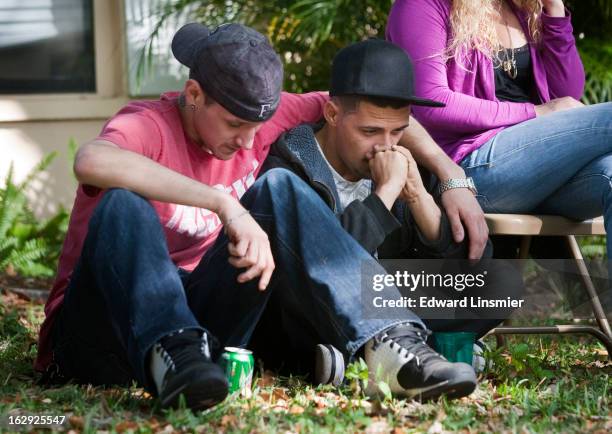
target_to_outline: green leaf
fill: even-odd
[[[17,187],[19,191],[23,191],[30,187],[32,181],[38,177],[43,171],[45,171],[55,158],[57,157],[58,153],[54,151],[43,157],[43,159],[35,166],[21,183]]]
[[[389,386],[386,382],[380,380],[377,384],[378,387],[385,397],[385,399],[390,400],[392,399],[392,395],[391,390]]]
[[[30,236],[34,231],[36,227],[32,224],[26,224],[17,222],[13,227],[10,232],[10,234],[20,239],[25,240],[30,237]]]
[[[519,343],[519,344],[513,347],[512,350],[512,354],[513,358],[517,358],[522,360],[526,359],[527,355],[529,351],[529,347],[527,344],[523,343]]]
[[[0,271],[11,265],[20,274],[24,276],[52,276],[54,272],[68,224],[68,213],[62,208],[48,220],[40,222],[34,215],[29,206],[26,191],[34,180],[51,164],[58,153],[53,152],[44,157],[30,172],[22,182],[18,184],[14,182],[14,172],[12,162],[7,173],[4,186],[0,190]]]

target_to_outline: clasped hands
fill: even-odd
[[[425,189],[416,163],[409,150],[400,146],[388,146],[376,145],[373,150],[366,155],[368,159],[370,169],[371,177],[376,187],[376,193],[389,210],[398,197],[410,204],[414,202],[427,193]]]

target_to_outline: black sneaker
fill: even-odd
[[[156,386],[162,408],[178,407],[180,395],[184,395],[187,407],[196,410],[201,410],[211,407],[224,400],[228,393],[228,384],[223,369],[211,361],[207,334],[195,329],[189,329],[176,332],[161,339],[152,349],[150,360],[150,372]]]
[[[344,358],[341,352],[333,346],[328,344],[318,344],[315,349],[315,368],[313,382],[315,385],[324,384],[331,384],[337,387],[341,384],[344,378],[345,368]]]
[[[370,395],[377,395],[381,393],[376,382],[385,381],[393,394],[421,400],[434,399],[444,394],[449,398],[457,398],[469,395],[476,389],[477,381],[474,369],[466,363],[451,363],[426,344],[427,336],[432,332],[409,324],[401,324],[376,336],[365,344],[365,359],[369,369],[370,379],[366,393]]]

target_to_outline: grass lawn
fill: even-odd
[[[246,433],[327,432],[407,433],[414,432],[442,433],[447,432],[591,432],[612,433],[612,363],[608,362],[604,347],[587,337],[509,337],[507,347],[488,354],[496,365],[480,377],[479,387],[470,397],[448,402],[444,400],[423,404],[417,402],[393,399],[380,401],[363,399],[359,392],[358,377],[363,374],[356,363],[352,368],[353,379],[343,388],[324,387],[314,388],[299,378],[278,378],[267,372],[260,373],[251,398],[230,398],[210,411],[194,414],[189,410],[161,411],[147,393],[135,386],[129,389],[110,388],[106,389],[71,385],[49,389],[38,387],[32,365],[36,352],[35,337],[43,316],[42,305],[25,301],[10,293],[0,293],[0,433],[38,429],[42,427],[8,425],[10,415],[52,415],[65,416],[64,424],[53,429],[76,432],[164,432],[242,432]],[[494,338],[487,341],[494,347]]]

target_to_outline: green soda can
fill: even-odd
[[[242,396],[249,397],[251,393],[252,380],[254,369],[254,359],[251,351],[245,349],[233,347],[225,347],[224,352],[221,357],[221,365],[225,371],[226,376],[228,380],[230,393],[239,392]]]

